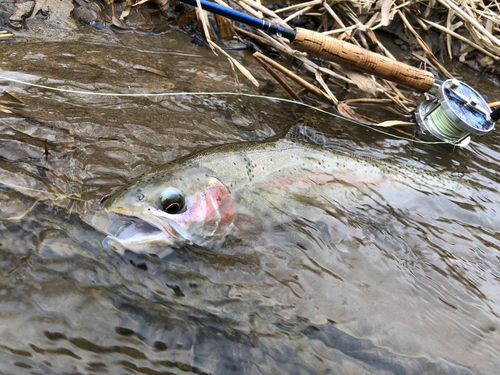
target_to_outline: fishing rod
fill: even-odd
[[[432,73],[389,58],[380,54],[372,52],[356,45],[330,37],[321,33],[301,28],[290,29],[243,13],[207,0],[199,0],[202,9],[276,35],[288,39],[292,45],[304,51],[354,70],[373,75],[408,87],[420,92],[428,92],[435,95],[434,101],[426,100],[421,103],[416,113],[416,120],[424,134],[456,145],[465,146],[470,142],[470,134],[485,135],[494,129],[494,123],[500,119],[500,108],[492,112],[482,95],[463,82],[453,79],[442,81],[435,79]],[[179,0],[190,5],[197,6],[197,0]]]

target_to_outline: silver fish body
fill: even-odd
[[[307,214],[311,207],[343,206],[381,190],[390,191],[389,195],[396,196],[407,191],[416,190],[431,194],[437,191],[452,194],[460,190],[466,190],[457,179],[448,174],[433,173],[406,166],[391,164],[296,141],[289,136],[282,139],[260,142],[248,142],[218,146],[173,161],[139,176],[121,188],[102,203],[107,211],[130,219],[130,223],[122,228],[116,235],[109,235],[105,242],[119,252],[126,249],[137,252],[160,253],[164,248],[193,244],[209,248],[219,246],[229,238],[258,240],[262,232],[271,231],[278,225]]]

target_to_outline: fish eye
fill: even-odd
[[[145,194],[139,193],[138,193],[136,197],[138,198],[136,199],[140,201],[143,200],[145,196],[143,195]]]
[[[181,211],[181,210],[183,207],[183,202],[179,201],[167,202],[163,201],[162,204],[164,211],[169,214],[176,214]]]
[[[163,193],[161,199],[161,205],[164,211],[169,214],[175,214],[179,213],[184,209],[185,203],[183,195],[180,191],[174,188],[167,188]]]

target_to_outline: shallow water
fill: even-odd
[[[296,105],[235,96],[109,97],[58,92],[1,81],[27,103],[20,115],[0,118],[0,373],[14,373],[285,374],[494,374],[500,372],[500,285],[499,184],[500,138],[498,133],[475,139],[464,149],[413,144],[322,115],[313,115]],[[463,171],[472,191],[472,198],[421,193],[396,199],[377,189],[360,200],[352,211],[338,207],[304,210],[316,197],[296,197],[289,207],[303,214],[276,233],[273,244],[264,253],[226,249],[216,252],[195,248],[180,249],[161,259],[127,253],[123,257],[102,246],[104,235],[93,223],[99,222],[99,199],[114,188],[154,166],[214,144],[268,138],[303,117],[331,130],[335,147],[376,158],[392,159],[434,171]],[[190,43],[190,37],[177,32],[159,36],[136,35],[118,34],[83,27],[76,33],[1,43],[0,75],[66,89],[105,92],[137,93],[195,91],[234,91],[233,73],[226,60]],[[499,86],[464,72],[467,82],[489,95],[490,101],[500,100]],[[246,51],[233,54],[254,72],[263,87],[269,79]],[[138,64],[166,71],[169,79],[127,67]],[[240,77],[243,93],[263,93]],[[74,193],[82,197],[54,199]],[[44,153],[45,139],[50,150],[47,158]],[[284,96],[278,88],[272,95]]]

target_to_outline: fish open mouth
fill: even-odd
[[[170,253],[178,240],[168,231],[163,228],[148,222],[140,218],[114,213],[111,217],[116,215],[122,219],[118,221],[114,220],[113,228],[108,228],[108,236],[102,241],[105,248],[111,249],[124,256],[126,250],[138,253],[144,253],[153,256],[165,256]]]
[[[186,242],[185,233],[177,224],[167,219],[153,216],[140,217],[126,214],[114,211],[107,212],[117,216],[122,220],[115,223],[116,230],[108,230],[109,234],[103,243],[107,247],[113,248],[121,253],[125,249],[138,252],[148,252],[148,249],[170,247],[178,245]]]
[[[167,240],[170,236],[162,230],[156,226],[152,225],[145,221],[141,220],[133,220],[123,225],[122,226],[114,237],[118,240],[123,243],[144,241]]]

